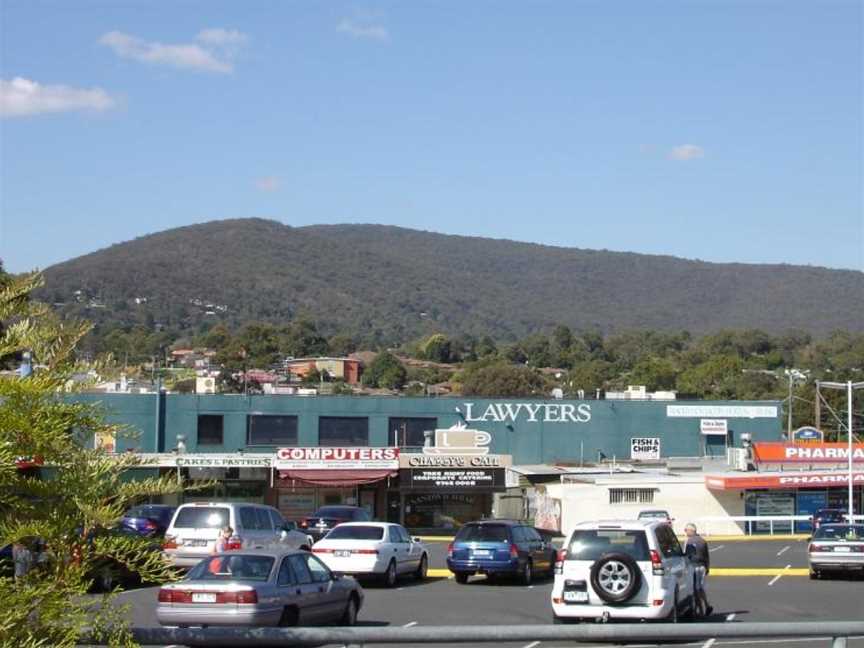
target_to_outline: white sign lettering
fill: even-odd
[[[643,437],[641,438],[631,438],[631,460],[660,460],[660,439],[655,437]]]
[[[777,418],[779,409],[775,406],[751,406],[725,405],[721,406],[695,405],[667,405],[667,417],[674,418]]]
[[[482,413],[474,411],[475,403],[463,402],[466,422],[515,422],[523,417],[526,422],[565,423],[588,423],[591,419],[591,405],[586,403],[577,405],[570,403],[553,404],[541,403],[490,403]]]
[[[274,467],[281,470],[324,469],[399,469],[399,449],[394,447],[290,447],[277,450]]]
[[[700,419],[700,430],[702,435],[719,435],[726,436],[728,433],[728,421],[724,419]]]

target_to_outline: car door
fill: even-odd
[[[679,602],[692,595],[692,578],[688,578],[691,572],[679,542],[672,529],[667,524],[661,524],[655,527],[655,531],[663,562],[679,592]]]
[[[289,554],[288,559],[296,581],[295,594],[298,598],[299,620],[300,625],[314,624],[324,622],[326,618],[322,597],[321,586],[315,582],[306,560],[306,554]]]
[[[391,555],[396,562],[397,573],[403,573],[406,568],[406,561],[408,557],[407,552],[407,546],[403,541],[397,525],[388,526],[386,537],[387,543],[385,551],[385,555]]]
[[[422,552],[422,548],[418,543],[414,543],[411,538],[406,529],[400,525],[396,527],[395,526],[406,549],[404,564],[404,571],[407,573],[414,572],[418,567]]]
[[[302,617],[303,598],[302,593],[302,589],[291,567],[290,556],[283,557],[283,559],[278,572],[276,585],[278,604],[284,607],[293,605],[297,607],[299,617]]]
[[[336,586],[333,574],[327,566],[316,556],[310,553],[303,556],[312,578],[313,583],[317,586],[321,616],[324,622],[330,622],[340,619],[345,610],[347,592],[345,588]]]
[[[522,527],[530,545],[533,563],[536,570],[547,570],[551,568],[550,559],[550,553],[546,544],[542,537],[534,528],[528,527]]]

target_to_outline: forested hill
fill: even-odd
[[[158,324],[178,330],[197,330],[202,323],[221,321],[233,326],[252,320],[279,322],[302,315],[315,320],[324,333],[346,332],[363,339],[397,342],[433,332],[487,334],[500,339],[514,338],[558,324],[608,333],[628,329],[688,330],[696,334],[723,328],[760,328],[772,333],[798,328],[820,335],[836,329],[859,331],[864,327],[864,272],[784,265],[715,264],[663,256],[555,247],[493,239],[456,236],[379,225],[350,225],[291,227],[266,219],[221,220],[169,230],[135,239],[48,268],[42,297],[101,324]]]

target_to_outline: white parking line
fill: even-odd
[[[538,641],[534,641],[534,642],[528,644],[523,647],[524,648],[534,648],[540,644],[542,642]]]
[[[789,549],[791,548],[791,545],[787,545],[777,553],[777,556],[781,556],[784,553]]]
[[[716,642],[716,638],[711,638],[703,644],[702,648],[709,648]]]
[[[769,586],[773,586],[773,584],[779,580],[782,576],[783,574],[781,571],[781,573],[777,575],[769,582]],[[785,571],[791,568],[791,564],[787,564],[784,569],[784,571]]]
[[[726,546],[724,545],[720,545],[709,549],[709,553],[712,552],[722,549]]]
[[[413,621],[401,626],[404,628],[409,628],[419,624],[417,623],[419,622]]]

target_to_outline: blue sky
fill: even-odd
[[[0,255],[11,272],[41,267],[151,232],[214,219],[263,216],[293,225],[328,223],[382,223],[443,232],[585,248],[622,250],[726,262],[789,263],[863,269],[862,167],[862,6],[858,1],[526,2],[262,2],[87,0],[2,0],[2,119],[0,123]]]

